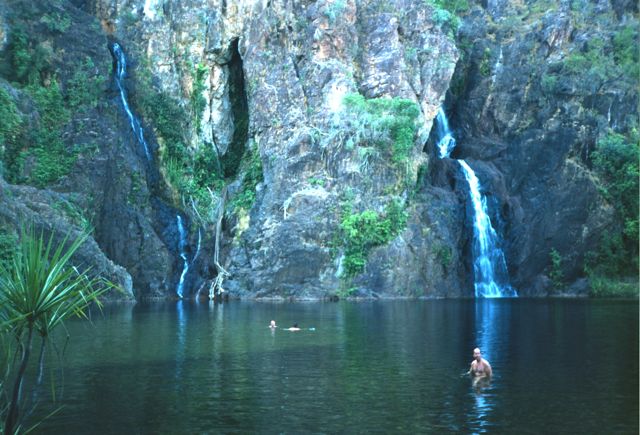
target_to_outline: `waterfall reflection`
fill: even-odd
[[[176,304],[177,319],[176,362],[175,380],[176,379],[175,385],[180,385],[183,373],[183,369],[186,357],[186,324],[187,322],[185,313],[184,302],[183,300],[178,300]]]
[[[474,433],[484,433],[488,431],[489,423],[496,405],[494,392],[496,377],[500,376],[498,372],[500,364],[499,352],[500,343],[504,343],[505,337],[500,335],[508,331],[505,322],[504,310],[508,310],[508,305],[499,303],[502,301],[488,299],[475,299],[475,332],[476,346],[480,348],[482,355],[492,366],[494,373],[493,379],[473,380],[473,405],[469,421]]]

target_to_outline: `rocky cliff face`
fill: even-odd
[[[252,3],[198,2],[109,2],[95,2],[88,8],[99,16],[105,28],[137,57],[149,62],[159,88],[188,106],[198,87],[205,103],[201,109],[190,129],[190,147],[212,147],[222,161],[251,147],[258,150],[263,180],[256,187],[256,199],[250,209],[239,209],[228,215],[222,264],[230,274],[225,286],[236,295],[322,297],[341,291],[401,295],[456,295],[468,276],[460,270],[445,278],[445,267],[437,258],[438,252],[457,252],[458,230],[447,228],[447,236],[431,227],[450,223],[420,201],[431,194],[451,203],[452,193],[425,191],[409,200],[416,188],[418,166],[428,160],[422,149],[438,107],[442,104],[458,55],[453,41],[432,20],[434,8],[412,2],[284,2]],[[369,210],[383,214],[386,205],[395,197],[408,212],[410,225],[390,245],[376,248],[364,273],[348,280],[340,279],[344,250],[338,237],[346,203],[353,214]],[[357,119],[349,125],[349,118],[358,116],[341,105],[345,95],[358,93],[367,98],[402,98],[416,103],[420,109],[411,146],[401,163],[393,162],[389,132],[381,132],[381,150],[358,142]],[[416,267],[409,274],[402,265],[390,259],[400,256]],[[245,132],[239,135],[243,115],[250,120]],[[232,202],[241,186],[231,183]],[[245,143],[238,144],[237,137],[245,135]],[[420,264],[429,264],[429,274]]]
[[[637,18],[632,2],[597,3],[576,13],[577,2],[486,3],[469,5],[458,38],[462,59],[452,36],[451,15],[428,2],[363,0],[234,2],[211,0],[76,0],[57,2],[7,2],[0,10],[0,44],[4,41],[3,76],[14,83],[1,83],[21,122],[3,124],[5,179],[44,187],[43,195],[71,195],[95,228],[94,238],[103,254],[124,269],[107,269],[127,287],[130,273],[136,297],[173,295],[186,263],[186,296],[208,291],[220,270],[226,271],[223,287],[234,295],[251,297],[402,296],[469,296],[473,295],[472,228],[466,181],[452,160],[438,160],[430,133],[438,108],[445,103],[460,142],[453,157],[464,157],[482,180],[495,226],[505,238],[505,253],[514,285],[524,294],[545,294],[549,287],[549,249],[563,253],[565,274],[570,280],[580,277],[584,254],[597,245],[601,233],[616,223],[613,210],[601,197],[587,157],[598,135],[608,126],[629,130],[637,92],[632,83],[603,78],[595,91],[573,74],[562,74],[563,61],[601,33],[587,24],[595,17],[617,26]],[[41,126],[46,107],[38,103],[38,88],[49,89],[58,82],[69,115],[56,124],[66,150],[90,143],[89,151],[75,153],[68,171],[43,181],[34,177],[44,160],[37,139],[25,136],[26,125]],[[109,48],[116,41],[124,48],[129,64],[125,91],[151,145],[154,159],[146,159],[130,127],[109,67]],[[77,79],[103,79],[93,101],[76,103]],[[217,207],[226,198],[218,265],[214,260]],[[189,239],[181,243],[176,217],[179,213],[187,223]],[[18,75],[19,52],[28,55],[26,69],[38,73]],[[76,75],[86,58],[94,68]],[[15,144],[19,135],[30,145],[26,151]],[[26,35],[26,48],[20,45],[20,28]]]

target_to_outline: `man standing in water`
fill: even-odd
[[[492,375],[492,370],[491,366],[488,361],[482,358],[481,352],[479,348],[475,348],[473,352],[473,360],[470,367],[469,372],[476,380],[476,381],[482,378],[490,378]]]

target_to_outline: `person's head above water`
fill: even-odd
[[[475,348],[473,351],[473,357],[476,361],[480,362],[482,360],[482,356],[481,351],[479,348]]]
[[[276,324],[275,320],[271,320],[269,327],[271,328],[275,328],[277,327]]]

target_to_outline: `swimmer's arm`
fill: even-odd
[[[475,364],[476,366],[476,362],[475,360],[471,362],[470,367],[467,373],[470,375],[474,374]]]
[[[488,363],[490,362],[486,362],[486,375],[487,377],[491,377],[492,375],[492,369],[490,364]]]

